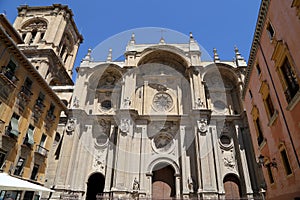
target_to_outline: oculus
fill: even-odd
[[[164,112],[168,111],[172,108],[173,104],[173,101],[172,97],[168,94],[164,92],[159,92],[161,93],[158,93],[154,96],[153,101],[153,106],[156,111]]]

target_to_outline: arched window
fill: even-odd
[[[21,32],[22,38],[26,44],[31,44],[40,42],[43,38],[44,38],[47,27],[47,22],[42,19],[33,19],[35,20],[31,20],[23,25],[21,29]]]

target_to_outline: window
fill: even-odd
[[[17,67],[15,63],[11,60],[10,60],[6,67],[2,68],[1,70],[4,75],[10,80],[14,82],[16,79],[16,77],[14,75]]]
[[[0,151],[0,168],[1,170],[5,161],[6,153],[7,152],[2,151],[1,149]]]
[[[32,95],[31,90],[30,92],[32,85],[32,81],[28,78],[26,78],[24,84],[22,88],[22,92],[28,97]]]
[[[6,134],[12,137],[18,137],[20,133],[19,130],[19,115],[18,115],[15,113],[14,113],[10,121],[9,125],[6,130]]]
[[[261,73],[261,69],[259,65],[257,63],[256,68],[258,75],[262,74]]]
[[[33,30],[31,33],[31,38],[29,42],[30,44],[33,43],[35,38],[37,34],[37,30]]]
[[[30,179],[33,180],[37,180],[37,176],[39,168],[39,165],[35,164],[32,170],[31,176]]]
[[[35,127],[31,125],[29,125],[29,127],[27,131],[26,138],[25,136],[24,144],[30,145],[30,146],[34,144],[34,129]]]
[[[253,95],[251,90],[249,88],[249,95],[252,100],[253,96]]]
[[[292,170],[290,165],[287,153],[285,149],[281,150],[280,152],[282,160],[285,170],[286,174],[288,175],[292,174]]]
[[[14,175],[16,175],[20,176],[22,173],[25,161],[25,159],[20,157],[15,168]]]
[[[265,100],[265,103],[268,115],[269,115],[269,119],[270,118],[275,114],[275,110],[273,104],[273,103],[269,94],[268,95]]]
[[[274,29],[270,22],[269,22],[267,26],[267,32],[270,39],[271,40],[273,40],[275,33]]]
[[[270,183],[273,184],[274,182],[274,178],[272,172],[270,163],[269,163],[265,165],[267,170],[268,175]]]
[[[274,121],[276,117],[275,114],[275,110],[270,94],[269,87],[267,81],[263,81],[261,85],[260,90],[259,92],[261,93],[264,104],[265,109],[269,120],[270,121],[269,125],[271,125]]]
[[[260,121],[258,117],[255,121],[254,121],[257,133],[257,139],[259,147],[262,143],[263,143],[264,139],[263,133],[261,127]]]
[[[40,92],[38,97],[36,101],[36,106],[41,110],[46,106],[43,104],[45,97],[45,95],[41,92]]]
[[[40,146],[44,147],[47,136],[48,135],[42,134],[42,136],[40,142]]]
[[[285,84],[286,84],[285,93],[287,101],[290,102],[296,94],[299,89],[299,84],[296,75],[293,70],[293,68],[290,63],[288,59],[286,57],[285,59],[281,67],[280,66],[281,73],[283,77]]]

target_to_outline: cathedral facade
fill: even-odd
[[[187,43],[167,44],[162,37],[157,44],[137,44],[133,33],[124,53],[124,61],[112,61],[111,49],[106,61],[93,61],[90,49],[77,70],[78,74],[71,101],[65,127],[60,129],[62,138],[52,149],[54,157],[50,157],[48,162],[52,172],[48,174],[47,185],[57,191],[49,196],[54,199],[61,198],[91,199],[100,198],[151,198],[156,199],[187,198],[214,199],[237,198],[251,198],[257,194],[258,190],[256,175],[257,164],[254,156],[246,117],[241,100],[241,93],[246,65],[237,48],[235,48],[235,59],[231,61],[221,61],[215,49],[213,61],[201,61],[201,50],[191,33]]]

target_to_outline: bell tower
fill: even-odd
[[[73,14],[71,10],[68,6],[59,4],[54,4],[51,6],[44,6],[30,7],[25,5],[18,8],[18,15],[14,23],[14,27],[20,34],[25,43],[19,46],[22,51],[28,58],[48,83],[51,86],[73,85],[72,76],[72,72],[77,52],[80,44],[83,40],[83,36],[79,33],[73,18]]]

